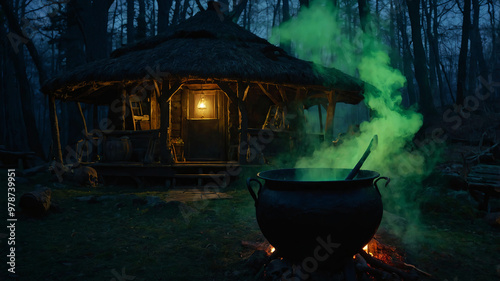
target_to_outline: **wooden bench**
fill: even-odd
[[[480,165],[473,166],[470,171],[467,175],[466,180],[468,184],[468,188],[471,190],[476,190],[485,194],[484,201],[481,205],[481,209],[483,209],[489,212],[490,211],[489,204],[489,200],[491,197],[500,198],[500,166],[492,165],[478,164]]]

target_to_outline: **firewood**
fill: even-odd
[[[401,278],[406,281],[415,281],[419,279],[418,276],[413,275],[402,270],[389,265],[373,257],[367,253],[363,251],[359,251],[361,252],[359,253],[366,261],[370,266],[382,269],[384,271],[397,274]]]
[[[368,265],[365,259],[364,259],[359,253],[355,255],[355,267],[357,272],[362,274],[363,273],[368,273],[369,275],[374,277],[378,280],[400,280],[398,276],[394,276],[390,273],[379,269],[373,268],[369,266]]]
[[[51,189],[45,187],[41,187],[33,191],[26,193],[21,196],[19,204],[22,210],[31,216],[41,216],[45,214],[49,210],[51,202]]]

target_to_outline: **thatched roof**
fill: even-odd
[[[152,79],[155,73],[160,73],[162,80],[185,82],[190,79],[256,82],[267,84],[275,84],[296,87],[311,87],[324,91],[335,90],[340,94],[339,101],[351,103],[357,103],[362,100],[363,82],[334,68],[327,68],[290,56],[282,49],[255,35],[229,20],[221,21],[218,14],[213,9],[198,13],[181,24],[172,27],[165,33],[113,52],[110,58],[89,63],[66,72],[50,80],[42,89],[45,94],[55,94],[56,98],[67,100],[89,101],[117,94],[117,87],[122,87],[124,83],[136,83],[145,79]]]

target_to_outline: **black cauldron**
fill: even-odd
[[[302,262],[302,266],[327,266],[331,268],[340,268],[368,243],[377,231],[382,218],[383,208],[380,193],[377,186],[377,181],[383,178],[389,182],[388,178],[382,177],[376,172],[362,169],[354,180],[343,180],[351,170],[345,169],[299,168],[272,170],[258,173],[257,176],[265,181],[263,186],[258,179],[251,178],[247,179],[248,190],[255,201],[256,215],[259,226],[264,236],[276,249],[278,255],[295,262]],[[251,186],[252,181],[260,184],[257,196]]]

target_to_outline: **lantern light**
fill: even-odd
[[[198,103],[197,108],[200,109],[205,109],[207,108],[206,103],[206,101],[204,95],[202,95]]]

